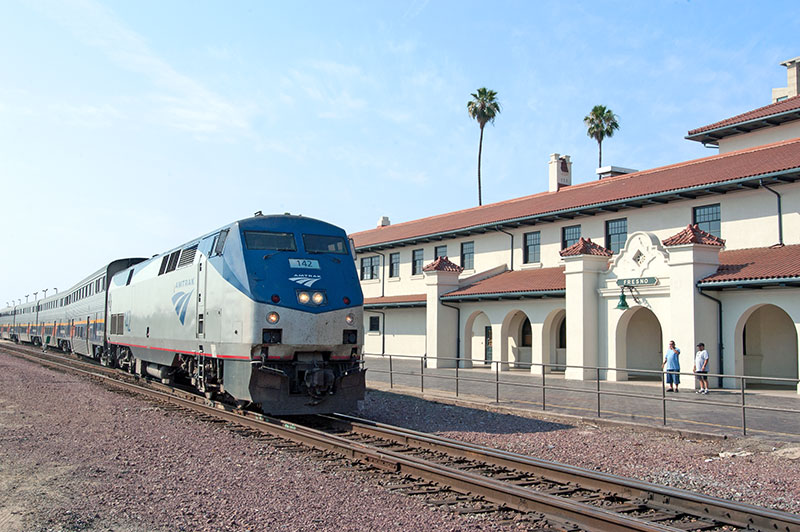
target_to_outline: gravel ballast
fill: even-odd
[[[462,517],[428,507],[419,500],[388,491],[374,477],[345,467],[342,463],[321,462],[304,453],[289,452],[234,433],[220,425],[199,421],[179,411],[167,410],[138,398],[113,392],[83,378],[59,373],[5,354],[0,354],[0,530],[65,531],[102,531],[391,530],[465,531],[472,530],[517,530],[485,517]],[[379,391],[370,391],[357,416],[616,474],[799,513],[800,507],[800,449],[748,440],[688,440],[669,434],[625,428],[547,421],[445,404]]]

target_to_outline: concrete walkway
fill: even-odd
[[[743,420],[747,436],[773,441],[800,442],[800,396],[795,389],[785,389],[749,386],[743,395],[739,389],[712,389],[708,395],[695,394],[695,378],[689,375],[683,375],[679,393],[667,393],[659,380],[635,380],[619,382],[601,380],[581,381],[564,379],[563,373],[548,373],[543,380],[541,376],[532,375],[528,369],[513,369],[498,372],[490,366],[465,369],[446,368],[434,369],[425,367],[418,358],[392,357],[390,378],[390,358],[368,354],[366,361],[368,386],[376,389],[415,394],[434,399],[448,399],[506,409],[574,416],[593,420],[632,423],[687,432],[729,437],[743,436]],[[742,399],[747,407],[743,415]]]

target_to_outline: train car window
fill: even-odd
[[[129,283],[131,283],[134,272],[134,271],[132,268],[130,271],[126,282],[126,286],[131,284]]]
[[[305,249],[307,253],[323,253],[346,254],[348,253],[347,247],[344,238],[335,236],[324,235],[302,234]]]
[[[197,243],[193,245],[182,250],[178,266],[178,268],[189,265],[193,263],[198,246]]]
[[[222,255],[224,247],[229,231],[228,229],[227,229],[220,232],[218,236],[215,240],[215,244],[213,250],[213,255]]]
[[[246,248],[252,250],[297,251],[295,239],[293,233],[264,232],[260,231],[245,231],[244,233]]]

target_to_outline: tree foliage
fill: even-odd
[[[612,137],[615,131],[619,130],[619,121],[618,116],[609,109],[602,105],[595,105],[589,114],[584,118],[584,122],[587,127],[587,135],[597,141],[599,152],[598,167],[602,167],[602,143],[604,139]]]
[[[500,103],[496,100],[497,94],[495,91],[483,87],[478,89],[476,93],[471,93],[472,99],[467,104],[468,112],[471,118],[475,119],[478,123],[480,127],[480,134],[478,158],[478,195],[479,205],[482,205],[481,180],[481,167],[482,147],[483,133],[486,123],[494,123],[495,118],[501,111]]]

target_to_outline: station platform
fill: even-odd
[[[800,396],[794,387],[778,387],[755,383],[747,386],[744,394],[740,388],[712,388],[707,395],[695,394],[695,378],[690,375],[682,375],[678,393],[667,391],[661,380],[653,376],[621,381],[565,379],[563,372],[552,372],[542,376],[532,374],[528,368],[512,368],[499,372],[496,364],[469,368],[427,368],[421,358],[366,355],[367,388],[417,396],[427,399],[512,413],[550,418],[555,417],[579,418],[584,421],[598,424],[607,423],[632,424],[648,429],[674,431],[693,437],[733,438],[743,436],[778,442],[800,442]]]

